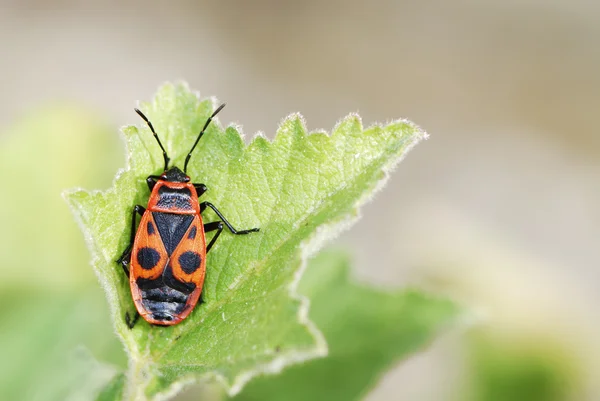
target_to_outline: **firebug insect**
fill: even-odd
[[[146,181],[151,192],[146,209],[140,205],[133,206],[130,243],[118,260],[129,279],[132,296],[137,310],[133,319],[127,312],[125,319],[128,326],[132,329],[140,315],[150,324],[168,326],[178,324],[188,316],[197,304],[201,294],[205,276],[207,254],[221,233],[225,225],[232,234],[240,235],[259,231],[258,227],[247,230],[236,230],[216,207],[209,202],[199,203],[198,198],[208,190],[204,184],[193,184],[186,172],[192,153],[212,120],[226,105],[222,103],[207,120],[186,158],[183,172],[177,166],[169,167],[169,158],[151,122],[140,110],[134,109],[148,125],[162,151],[164,160],[164,172],[160,175],[150,175]],[[201,214],[207,207],[212,209],[221,220],[204,224]],[[217,231],[207,246],[205,232]],[[141,220],[136,230],[136,218],[139,213]]]

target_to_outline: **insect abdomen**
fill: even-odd
[[[158,322],[171,322],[181,315],[185,309],[190,294],[185,294],[168,286],[165,285],[160,287],[146,290],[141,289],[141,294],[142,298],[141,302],[145,310],[150,316],[154,320]]]
[[[145,313],[156,324],[168,324],[176,320],[180,320],[184,313],[190,300],[190,297],[196,288],[195,283],[186,283],[179,281],[173,277],[172,268],[169,264],[165,269],[162,275],[155,279],[148,279],[138,278],[136,282],[140,296],[140,303]]]

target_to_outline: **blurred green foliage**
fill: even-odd
[[[30,288],[41,287],[52,290],[91,282],[93,277],[89,264],[90,257],[81,234],[61,195],[65,188],[80,186],[102,188],[109,186],[116,170],[123,160],[123,149],[118,136],[101,118],[79,107],[68,105],[54,105],[31,113],[20,118],[18,122],[0,137],[0,167],[3,172],[3,194],[0,205],[0,238],[2,245],[0,249],[1,270],[3,278],[0,288],[19,286]]]
[[[0,201],[0,254],[2,279],[0,283],[0,354],[5,362],[0,365],[0,399],[7,400],[50,399],[63,400],[61,393],[51,390],[58,388],[60,372],[77,345],[85,346],[102,359],[121,366],[126,363],[122,348],[114,336],[103,294],[96,281],[89,264],[90,257],[79,230],[60,194],[67,186],[108,186],[112,180],[114,169],[122,159],[122,147],[117,136],[101,118],[81,108],[71,105],[53,105],[21,117],[19,121],[0,136],[0,169],[3,173],[3,195]]]
[[[466,338],[468,350],[467,368],[469,385],[459,400],[478,401],[566,401],[580,399],[576,392],[581,388],[580,375],[576,368],[577,364],[573,356],[563,349],[564,346],[548,339],[527,337],[522,335],[504,337],[486,329],[474,329]]]

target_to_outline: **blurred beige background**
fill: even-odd
[[[596,125],[600,102],[600,3],[585,1],[532,0],[518,1],[260,1],[250,2],[0,1],[0,127],[2,131],[26,111],[55,99],[72,100],[100,111],[114,127],[139,122],[132,110],[138,100],[148,100],[162,81],[184,79],[203,96],[215,96],[229,105],[219,118],[223,124],[240,123],[248,137],[260,130],[272,137],[283,116],[300,110],[310,129],[330,129],[348,112],[359,112],[365,124],[403,117],[411,119],[432,134],[430,139],[417,147],[397,169],[386,188],[363,211],[363,219],[338,241],[353,248],[358,277],[383,286],[421,285],[450,294],[474,308],[472,321],[517,338],[551,337],[573,355],[582,370],[582,382],[572,399],[590,400],[600,398],[598,385],[600,277],[598,243],[600,239],[600,137]],[[463,332],[449,334],[384,378],[369,400],[445,400],[462,385],[465,360]]]

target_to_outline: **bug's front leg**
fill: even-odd
[[[140,205],[136,205],[133,209],[132,216],[130,243],[122,254],[117,261],[118,264],[121,264],[126,275],[128,278],[130,274],[129,269],[129,264],[136,232],[136,214],[143,215],[146,209]]]
[[[198,198],[199,197],[207,191],[208,189],[205,184],[199,183],[194,183],[193,186],[195,187],[197,194]]]
[[[147,177],[146,182],[150,190],[151,191],[152,191],[157,182],[160,178],[160,176],[156,175],[151,175]]]

